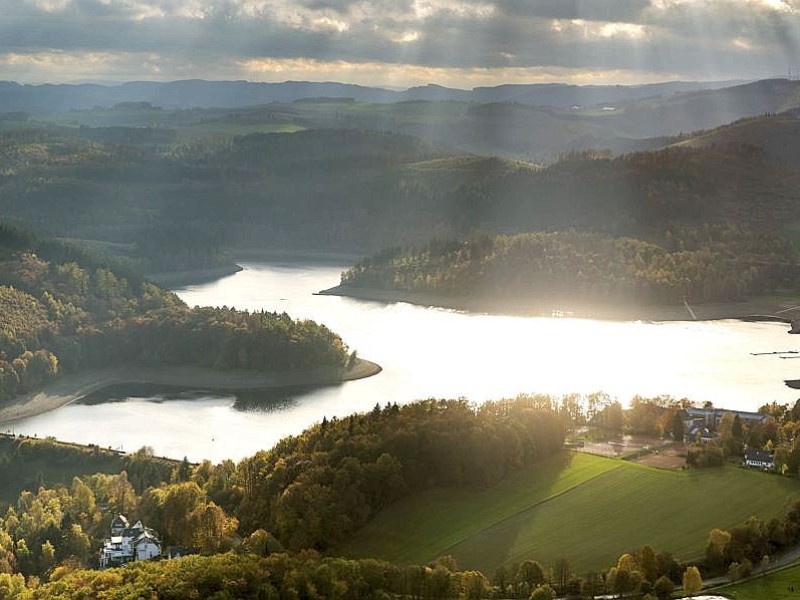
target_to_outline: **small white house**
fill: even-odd
[[[112,522],[110,530],[112,536],[105,540],[100,550],[99,563],[101,569],[125,564],[137,560],[148,560],[161,555],[161,543],[155,531],[146,527],[139,521],[131,527],[124,515],[119,515]]]
[[[744,464],[749,467],[765,469],[766,470],[773,470],[775,466],[773,454],[769,452],[755,449],[746,449],[744,459]]]

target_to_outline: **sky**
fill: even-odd
[[[0,79],[29,83],[161,81],[195,78],[218,80],[285,81],[290,80],[333,81],[402,88],[430,83],[459,88],[516,83],[632,84],[672,80],[749,80],[800,74],[800,0],[0,0]]]

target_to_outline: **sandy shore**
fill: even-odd
[[[788,323],[794,318],[800,318],[800,309],[783,313],[779,312],[800,304],[800,299],[786,299],[765,298],[739,303],[692,305],[694,319],[684,306],[665,305],[609,304],[570,302],[561,303],[549,302],[536,302],[524,299],[493,297],[463,297],[438,294],[367,288],[340,285],[317,293],[321,295],[332,295],[386,303],[403,302],[416,305],[438,307],[469,312],[521,316],[553,316],[625,321],[677,321],[735,319],[758,320],[777,320]],[[763,318],[749,319],[752,315],[761,315]],[[777,319],[770,316],[780,314]]]
[[[178,367],[152,368],[135,366],[84,371],[78,374],[61,377],[41,391],[21,396],[0,408],[0,425],[54,410],[108,386],[122,384],[151,384],[222,391],[252,390],[301,385],[317,385],[332,384],[365,378],[378,374],[381,370],[380,365],[359,358],[353,367],[345,371],[332,367],[323,367],[307,370],[271,373],[251,371],[217,371],[195,367]]]

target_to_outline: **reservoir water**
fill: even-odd
[[[295,318],[310,318],[323,323],[341,335],[360,356],[379,363],[385,370],[373,378],[316,389],[297,389],[265,394],[268,408],[241,410],[234,395],[211,394],[196,390],[189,394],[113,393],[103,403],[74,403],[53,412],[13,424],[14,432],[133,450],[148,444],[160,455],[197,460],[241,459],[322,419],[371,409],[375,404],[404,403],[427,397],[465,397],[476,403],[532,391],[555,394],[605,392],[626,404],[633,395],[686,397],[732,409],[755,410],[767,401],[794,402],[799,392],[785,387],[782,380],[800,378],[800,360],[752,353],[800,350],[799,337],[787,335],[787,325],[730,321],[692,322],[624,322],[581,319],[520,317],[474,314],[396,303],[388,304],[313,294],[337,284],[345,264],[272,261],[241,263],[245,270],[217,281],[174,290],[190,305],[228,305],[239,309],[285,311]]]

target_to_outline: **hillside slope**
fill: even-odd
[[[686,561],[700,557],[710,528],[729,528],[755,514],[765,520],[781,512],[800,491],[800,482],[733,468],[675,472],[658,470],[623,461],[576,453],[567,467],[536,465],[534,469],[511,475],[491,488],[483,490],[440,489],[411,496],[379,514],[341,550],[347,556],[373,556],[401,563],[424,563],[443,555],[452,555],[460,567],[491,573],[501,565],[507,566],[532,558],[544,564],[552,564],[559,558],[568,557],[572,568],[581,573],[606,567],[610,558],[646,545],[674,554],[678,560]],[[728,500],[722,505],[716,500],[719,489],[725,489]],[[411,529],[407,523],[419,524]]]
[[[342,276],[342,285],[331,292],[380,297],[371,290],[439,296],[434,302],[449,305],[469,299],[541,303],[548,313],[553,305],[597,304],[636,304],[729,303],[779,291],[797,291],[800,283],[796,245],[800,206],[800,123],[791,113],[743,120],[715,130],[701,132],[663,149],[611,158],[597,153],[576,153],[547,168],[526,168],[507,161],[439,161],[414,165],[421,182],[461,177],[460,194],[450,196],[458,240],[437,239],[411,247],[398,245],[365,258]]]

